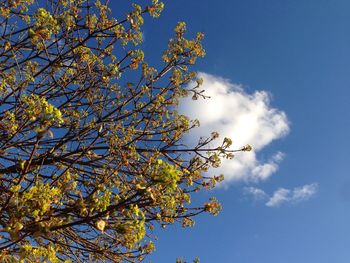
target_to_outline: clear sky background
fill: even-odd
[[[147,60],[157,64],[177,21],[186,21],[190,34],[200,30],[206,34],[204,45],[208,55],[196,65],[196,70],[204,73],[205,87],[220,99],[204,108],[200,102],[194,106],[182,106],[189,116],[194,116],[203,109],[210,110],[206,115],[198,116],[204,125],[199,132],[210,132],[211,127],[217,127],[225,135],[230,135],[236,144],[250,142],[259,146],[249,157],[237,157],[236,164],[224,164],[223,171],[228,179],[224,187],[193,197],[201,200],[216,195],[223,204],[223,211],[216,217],[205,215],[198,217],[194,228],[186,229],[176,226],[157,233],[156,252],[148,259],[154,262],[175,262],[176,257],[183,257],[189,261],[199,255],[202,262],[273,263],[350,263],[350,175],[349,171],[350,125],[349,111],[350,107],[350,1],[346,0],[200,0],[165,1],[166,7],[159,21],[148,19],[144,28],[145,40],[143,46]],[[226,112],[220,111],[216,112],[220,125],[208,117],[220,104],[225,105]],[[121,10],[119,0],[112,7],[116,13]],[[231,127],[234,134],[230,134]]]

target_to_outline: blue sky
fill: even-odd
[[[281,122],[288,124],[288,129],[280,129],[276,133],[273,125],[265,132],[273,134],[271,141],[266,140],[254,157],[248,160],[251,167],[241,171],[240,177],[232,175],[235,169],[227,165],[229,182],[226,186],[198,196],[199,201],[215,194],[222,203],[224,209],[218,217],[200,216],[194,228],[186,229],[172,227],[158,233],[157,250],[150,258],[154,262],[174,262],[177,257],[183,257],[189,260],[199,256],[202,262],[277,263],[331,262],[344,263],[350,262],[350,179],[349,175],[350,120],[349,116],[350,94],[350,32],[350,0],[291,0],[199,1],[177,0],[165,2],[166,8],[159,20],[146,19],[144,48],[147,60],[157,62],[177,21],[186,21],[190,34],[200,30],[206,34],[204,45],[208,55],[196,65],[196,69],[209,75],[212,81],[221,83],[232,96],[248,98],[245,105],[251,105],[258,91],[263,92],[266,96],[263,100],[265,109],[258,112],[270,114],[262,125],[268,126],[270,117],[286,115]],[[253,178],[251,174],[255,166],[272,164],[267,176]],[[274,206],[266,205],[281,187],[288,191],[281,202]],[[261,131],[258,124],[252,139],[259,142],[257,137]],[[258,196],[248,189],[262,190]],[[283,158],[273,159],[278,153],[283,153]],[[242,112],[236,109],[231,116],[236,116]],[[304,185],[313,188],[304,190]]]

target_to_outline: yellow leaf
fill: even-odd
[[[98,230],[99,229],[101,232],[105,232],[104,231],[106,225],[106,222],[103,220],[99,220],[96,222],[96,226]]]

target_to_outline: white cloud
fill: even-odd
[[[308,184],[303,186],[292,189],[280,188],[278,189],[270,196],[264,191],[261,189],[253,187],[244,187],[244,194],[251,196],[255,200],[261,200],[265,201],[265,205],[269,207],[278,207],[286,203],[293,203],[293,204],[310,199],[314,195],[315,195],[318,189],[318,183]]]
[[[253,177],[255,178],[266,179],[272,174],[276,172],[278,170],[278,166],[281,161],[283,160],[284,156],[284,154],[280,152],[279,152],[272,156],[272,157],[269,161],[265,163],[259,164],[253,168],[251,172]]]
[[[282,188],[280,188],[276,190],[266,203],[266,206],[271,207],[277,207],[281,205],[281,204],[289,201],[290,200],[290,195],[291,191],[288,189]]]
[[[248,195],[252,196],[254,200],[264,200],[270,197],[261,189],[254,187],[246,187],[244,188],[244,192],[247,196]]]
[[[219,132],[221,139],[228,137],[233,140],[232,149],[238,149],[247,144],[251,144],[255,151],[241,153],[237,154],[233,160],[223,160],[220,167],[209,172],[216,174],[225,174],[225,182],[232,181],[243,180],[255,182],[269,178],[271,174],[277,171],[279,162],[283,159],[283,154],[279,152],[274,155],[266,163],[258,160],[256,154],[273,141],[282,137],[288,133],[289,129],[288,121],[285,113],[277,109],[270,106],[270,95],[265,91],[256,91],[251,94],[246,93],[241,85],[234,84],[225,79],[204,73],[199,73],[198,77],[203,78],[204,82],[201,87],[205,90],[204,94],[211,97],[208,99],[200,99],[193,101],[189,98],[184,99],[180,104],[180,113],[188,116],[192,119],[199,119],[201,126],[191,131],[189,136],[188,141],[194,143],[193,140],[203,136],[208,136],[214,131]]]
[[[301,187],[295,188],[293,191],[292,201],[297,202],[309,199],[312,196],[316,193],[318,188],[318,184],[314,183],[313,184],[305,185]]]

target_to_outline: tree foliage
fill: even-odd
[[[193,38],[185,38],[186,25],[182,21],[176,25],[174,34],[162,56],[163,66],[156,69],[147,63],[139,44],[143,41],[141,29],[145,14],[157,19],[163,8],[163,3],[154,0],[141,6],[133,3],[128,14],[118,20],[112,17],[108,2],[85,0],[1,0],[0,5],[0,237],[0,261],[5,262],[27,261],[74,262],[98,261],[117,262],[125,261],[130,262],[139,261],[154,250],[151,234],[156,225],[164,226],[178,222],[184,227],[194,225],[192,217],[205,211],[215,215],[220,211],[220,204],[213,198],[200,207],[190,206],[192,192],[213,187],[222,177],[205,177],[203,173],[211,166],[219,166],[220,157],[232,158],[231,142],[227,137],[219,147],[210,148],[210,142],[219,136],[215,132],[207,138],[201,138],[195,147],[188,147],[181,141],[186,132],[198,125],[198,121],[191,121],[177,112],[177,104],[182,97],[191,95],[195,98],[203,96],[199,87],[202,82],[190,68],[205,52],[201,44],[204,35],[199,33]],[[246,147],[239,150],[250,150]]]

